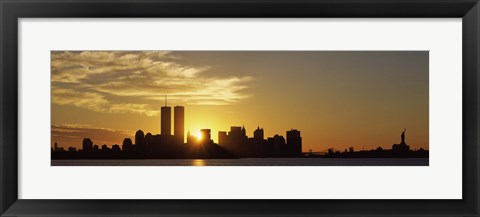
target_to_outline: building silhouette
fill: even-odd
[[[286,132],[287,140],[287,146],[292,149],[290,150],[293,155],[296,156],[301,156],[302,152],[302,139],[300,135],[300,131],[292,129],[292,130]]]
[[[287,148],[285,140],[286,139],[282,136],[277,134],[273,136],[273,137],[270,141],[272,142],[273,148],[273,153],[275,157],[287,157],[283,154],[287,152]]]
[[[106,152],[110,151],[110,150],[106,144],[103,144],[101,148],[102,152]]]
[[[144,133],[142,130],[138,130],[135,135],[135,144],[139,151],[145,151],[146,149],[146,145]]]
[[[266,157],[270,155],[272,153],[269,153],[267,140],[264,139],[264,132],[263,128],[257,127],[258,128],[254,130],[253,134],[253,138],[248,138],[247,147],[247,151],[251,157]]]
[[[257,127],[257,128],[254,132],[254,138],[257,140],[263,140],[264,138],[264,132],[263,128],[261,128]]]
[[[131,152],[133,151],[133,147],[132,140],[129,138],[125,138],[123,141],[122,146],[122,150],[126,152]]]
[[[244,126],[241,127],[237,126],[231,126],[230,132],[220,131],[218,133],[218,144],[227,150],[241,157],[302,157],[302,141],[300,135],[300,131],[296,130],[287,131],[287,135],[289,139],[287,143],[284,136],[276,135],[265,140],[264,137],[264,132],[263,128],[257,127],[253,132],[253,138],[248,138],[246,134],[246,130]]]
[[[246,128],[237,126],[233,126],[230,128],[230,132],[226,135],[225,140],[223,144],[219,142],[219,146],[220,145],[225,148],[229,151],[240,156],[246,156],[246,148],[245,146],[247,142],[247,138],[245,129]]]
[[[190,131],[188,131],[187,136],[187,144],[194,144],[196,140],[196,137],[190,134]]]
[[[161,135],[171,135],[171,107],[167,106],[167,98],[165,95],[165,106],[161,107]]]
[[[119,145],[118,144],[114,144],[112,147],[112,151],[115,152],[120,152],[121,150]]]
[[[147,133],[145,136],[145,145],[147,150],[148,150],[152,142],[152,137],[153,137],[151,133]]]
[[[89,138],[84,138],[82,143],[83,151],[84,152],[91,152],[93,149],[93,143],[91,139]]]
[[[185,138],[184,133],[184,107],[182,106],[175,106],[174,109],[174,136],[177,141],[177,143],[181,144],[184,143]]]
[[[227,132],[225,131],[219,131],[218,134],[218,144],[226,144],[227,138]]]
[[[201,134],[201,141],[199,142],[203,143],[207,143],[212,142],[211,137],[211,130],[209,129],[202,129],[200,130]]]

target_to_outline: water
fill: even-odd
[[[429,158],[244,158],[242,159],[158,159],[122,160],[51,160],[51,166],[429,166]]]

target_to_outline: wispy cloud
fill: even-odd
[[[94,127],[90,125],[70,124],[60,124],[56,125],[52,125],[51,128],[52,143],[58,142],[60,146],[72,146],[81,147],[82,140],[87,137],[92,139],[94,143],[101,145],[106,144],[110,145],[113,144],[121,144],[124,138],[130,138],[134,136],[134,132],[129,131],[125,130],[121,130],[106,128]]]
[[[153,109],[151,105],[146,104],[130,103],[113,103],[107,100],[105,96],[98,92],[81,91],[73,89],[52,87],[52,102],[61,105],[73,105],[79,107],[88,109],[93,111],[107,113],[128,113],[143,114],[149,116],[154,116],[159,113],[158,109]]]
[[[249,97],[243,90],[247,89],[252,77],[247,76],[237,77],[233,76],[223,77],[219,75],[211,76],[206,75],[211,66],[194,66],[184,65],[177,62],[179,58],[170,52],[148,51],[144,52],[98,51],[73,52],[63,51],[53,51],[51,55],[52,87],[52,102],[61,105],[71,105],[99,112],[118,113],[131,113],[142,114],[150,116],[158,114],[158,109],[151,108],[152,101],[162,101],[167,94],[171,100],[177,100],[185,104],[212,105],[228,105]]]

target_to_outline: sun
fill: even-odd
[[[201,132],[198,132],[196,136],[198,140],[201,140],[202,139],[202,135]]]

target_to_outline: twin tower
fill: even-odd
[[[174,136],[175,140],[179,143],[184,143],[184,107],[182,106],[175,106],[174,109]],[[165,106],[161,107],[161,120],[160,127],[161,131],[160,134],[166,136],[171,136],[171,107],[167,106],[167,99],[165,96]]]

